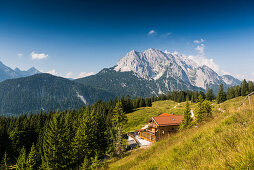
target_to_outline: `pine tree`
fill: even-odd
[[[16,169],[19,170],[26,170],[26,152],[25,147],[23,147],[20,152],[16,165],[17,166]]]
[[[252,81],[249,81],[248,84],[249,93],[253,92],[254,90],[254,86]]]
[[[241,96],[241,89],[239,85],[235,87],[235,97],[237,97]]]
[[[196,122],[200,122],[204,119],[204,115],[203,104],[202,106],[203,101],[204,101],[202,96],[200,95],[197,100],[197,106],[195,114],[195,120]]]
[[[123,134],[122,129],[124,125],[127,121],[127,118],[124,112],[123,111],[122,107],[122,103],[119,101],[116,105],[113,111],[113,124],[116,130],[116,135],[114,145],[115,150],[115,154],[120,157],[122,157],[123,153],[123,140],[122,136]]]
[[[235,98],[235,92],[234,87],[229,87],[231,88],[228,88],[226,95],[226,96],[228,100],[234,98]]]
[[[43,142],[43,158],[42,156],[43,163],[47,170],[48,169],[62,169],[67,168],[68,164],[69,164],[68,159],[69,159],[68,155],[66,155],[68,152],[68,147],[70,144],[66,142],[67,137],[66,134],[66,129],[64,125],[64,119],[61,113],[57,111],[55,114],[53,114],[51,119],[44,133]]]
[[[241,96],[245,96],[248,95],[248,85],[246,80],[244,79],[242,83],[241,84]]]
[[[90,168],[88,167],[92,164],[91,163],[87,157],[87,155],[84,159],[81,169],[84,170],[86,170]]]
[[[205,96],[206,100],[207,100],[211,101],[215,98],[213,92],[213,90],[208,88],[206,94],[206,98]]]
[[[91,164],[91,169],[96,169],[101,166],[99,158],[97,153],[93,159],[92,157]]]
[[[219,89],[216,100],[218,104],[223,102],[226,101],[226,95],[224,91],[223,84],[221,84],[219,88]]]
[[[26,166],[27,166],[27,170],[32,170],[36,169],[35,165],[36,167],[36,149],[34,143],[31,148],[30,152],[28,156]]]
[[[204,116],[205,118],[213,116],[212,115],[212,106],[210,102],[206,100],[204,100],[202,104],[202,107],[204,111]]]
[[[2,170],[8,170],[9,169],[8,166],[8,157],[6,152],[5,152],[1,161],[0,168]]]
[[[181,128],[188,127],[191,123],[192,120],[191,115],[191,110],[190,109],[188,100],[187,100],[184,112],[184,117],[182,121]]]

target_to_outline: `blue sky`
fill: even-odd
[[[254,5],[251,1],[217,0],[210,1],[208,0],[185,1],[181,0],[169,1],[152,1],[148,0],[144,1],[125,0],[119,1],[103,1],[53,0],[49,1],[45,0],[35,0],[31,1],[25,0],[0,0],[0,60],[5,64],[13,68],[18,67],[22,69],[27,69],[33,66],[45,72],[57,73],[62,76],[75,78],[99,72],[102,68],[114,66],[120,58],[133,49],[137,51],[143,51],[150,48],[172,51],[177,51],[182,54],[194,56],[202,62],[207,63],[221,74],[225,73],[229,73],[240,78],[245,78],[254,80],[254,71],[253,67],[254,61]]]

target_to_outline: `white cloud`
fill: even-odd
[[[71,78],[71,77],[73,73],[72,72],[68,72],[65,77],[67,78]]]
[[[75,78],[81,78],[89,76],[94,75],[94,72],[88,72],[90,73],[82,72],[81,72],[78,77]]]
[[[169,37],[171,34],[170,32],[162,34],[161,33],[160,37],[165,38]]]
[[[58,74],[54,68],[53,70],[51,70],[47,72],[45,72],[51,74],[55,76],[58,75]]]
[[[235,77],[240,80],[242,80],[246,78],[244,75],[240,74],[236,74]]]
[[[149,35],[157,34],[156,33],[156,31],[154,30],[150,30],[148,34]]]
[[[227,72],[221,69],[220,69],[219,65],[216,64],[212,58],[208,58],[205,54],[205,46],[203,42],[204,42],[204,39],[201,38],[200,40],[194,40],[193,42],[196,44],[198,44],[196,48],[194,49],[197,51],[197,55],[191,56],[188,57],[188,58],[193,60],[200,66],[206,65],[207,66],[212,69],[216,72],[221,75],[229,74],[231,74]]]
[[[195,49],[197,51],[200,56],[205,56],[205,51],[204,53],[205,47],[205,45],[203,44],[198,45]]]
[[[45,59],[49,56],[47,54],[43,53],[37,53],[33,51],[30,55],[31,55],[33,60],[37,60],[36,59],[38,60]]]
[[[22,57],[24,55],[22,53],[18,53],[17,55],[18,57]]]
[[[219,66],[215,63],[213,59],[206,58],[205,56],[189,56],[188,58],[193,60],[200,66],[206,65],[207,66],[212,69],[216,72],[220,74],[223,74],[219,68]]]
[[[204,42],[204,39],[201,38],[200,40],[196,40],[192,41],[196,44],[199,44]]]
[[[246,79],[247,81],[251,80],[249,81],[254,81],[254,72],[250,74],[246,73],[240,74],[237,74],[233,76],[240,80],[242,80]]]

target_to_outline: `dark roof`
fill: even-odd
[[[183,118],[183,116],[181,115],[171,115],[167,116],[161,116],[153,117],[153,118],[158,125],[161,126],[177,125],[178,125],[182,122]]]

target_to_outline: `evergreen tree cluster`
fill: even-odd
[[[244,79],[241,84],[241,85],[229,87],[225,93],[224,90],[223,85],[220,85],[219,91],[217,97],[217,103],[221,103],[227,100],[232,99],[236,97],[243,96],[245,96],[252,92],[254,92],[254,85],[252,81],[248,81],[248,82]]]
[[[124,150],[123,134],[122,129],[124,125],[127,121],[125,113],[124,106],[127,108],[128,98],[116,99],[107,103],[100,101],[92,105],[89,105],[78,110],[68,110],[61,112],[57,111],[55,112],[25,115],[17,117],[0,117],[0,148],[1,170],[11,165],[16,165],[17,169],[80,169],[81,167],[94,168],[100,165],[100,160],[104,158],[107,155],[112,155],[121,156]],[[121,104],[123,99],[125,105]]]
[[[212,108],[211,104],[208,100],[204,100],[202,96],[201,95],[198,97],[197,106],[195,110],[195,122],[201,122],[207,118],[211,117],[212,115]]]
[[[152,102],[156,101],[167,100],[171,100],[177,102],[183,102],[187,101],[187,100],[192,102],[193,103],[197,102],[198,98],[200,95],[205,99],[211,101],[215,99],[215,97],[212,89],[207,89],[207,92],[205,93],[202,91],[176,91],[170,92],[166,94],[162,94],[156,97],[155,96],[151,97]]]

